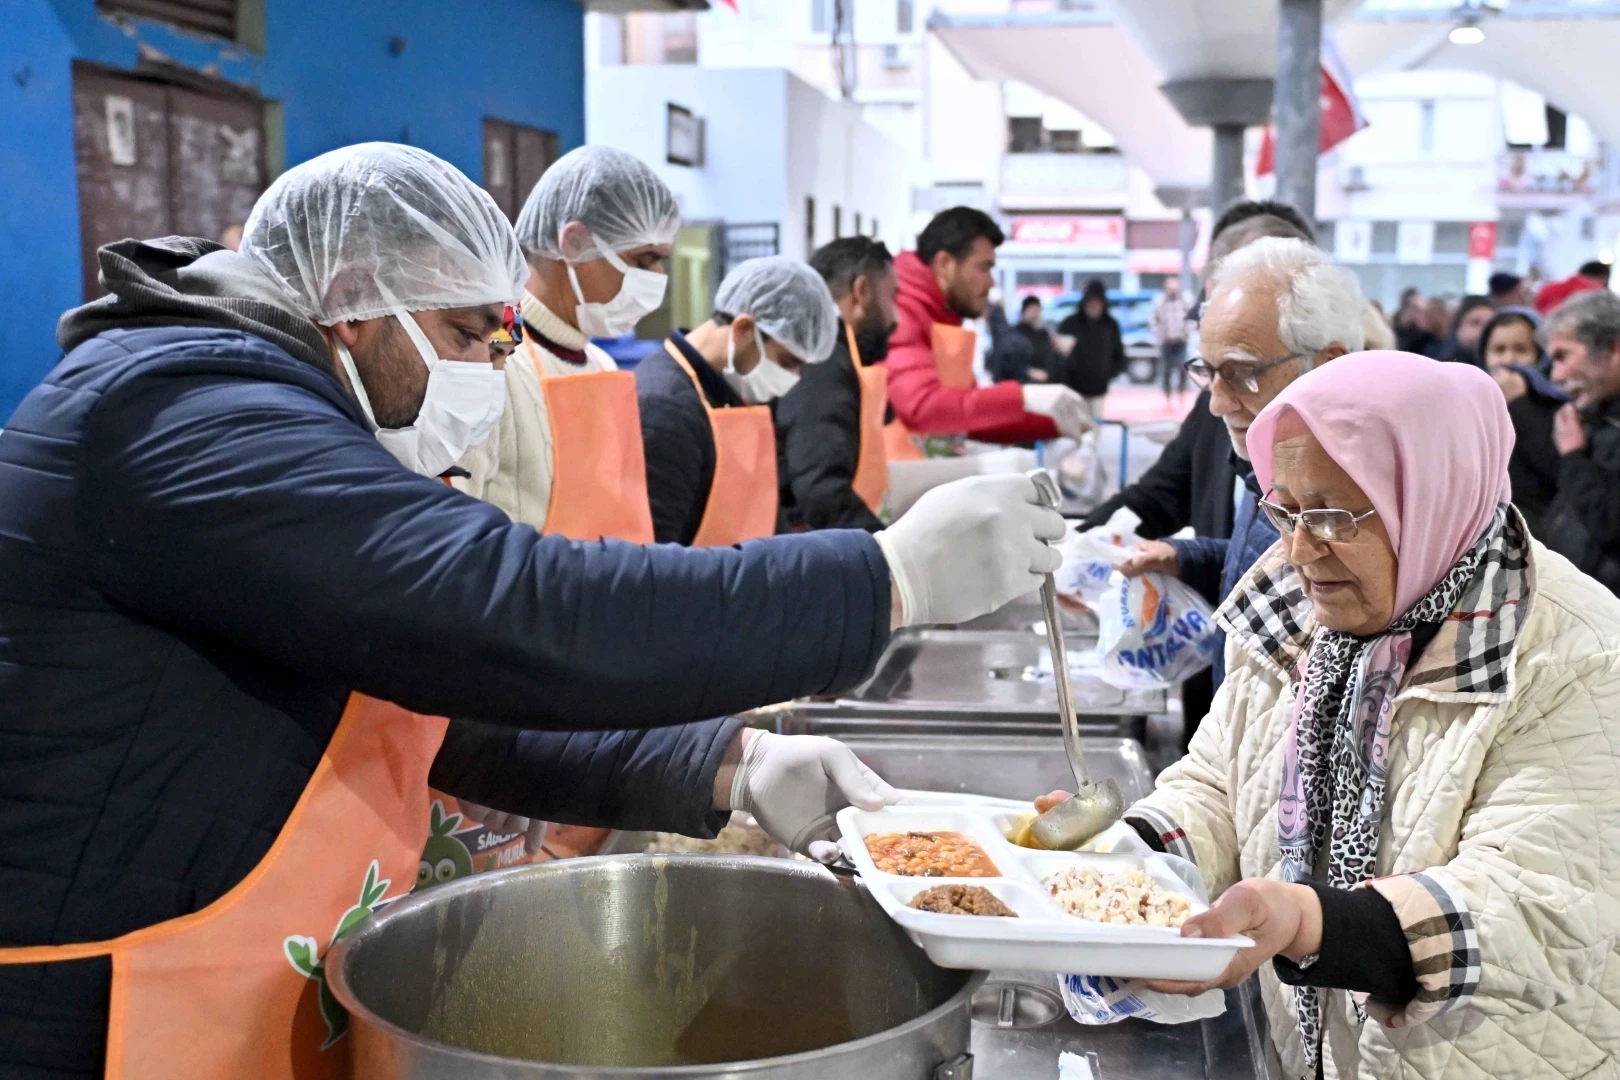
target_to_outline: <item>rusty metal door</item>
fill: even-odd
[[[484,186],[510,220],[514,222],[534,185],[559,155],[559,138],[554,132],[487,118],[483,122],[484,162]]]
[[[148,237],[170,235],[169,162],[166,88],[162,85],[113,76],[85,67],[74,68],[74,119],[84,295],[87,301],[105,293],[98,284],[96,251],[100,246],[131,236]]]
[[[176,234],[218,239],[227,225],[244,223],[264,186],[263,139],[263,106],[255,99],[211,96],[178,87],[169,87],[168,110],[170,141],[171,229]]]
[[[243,222],[264,185],[263,105],[253,97],[216,95],[76,64],[74,70],[74,122],[84,296],[88,301],[105,293],[98,283],[97,248],[124,238],[150,238],[176,234],[217,239],[228,224]]]

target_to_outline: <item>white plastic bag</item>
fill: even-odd
[[[1104,525],[1086,532],[1070,531],[1058,545],[1063,562],[1053,577],[1057,590],[1063,598],[1096,607],[1106,592],[1110,578],[1116,568],[1130,558],[1142,541],[1135,531],[1141,520],[1133,511],[1122,507]]]
[[[1129,579],[1115,571],[1109,578],[1105,594],[1096,605],[1100,624],[1098,649],[1102,656],[1102,677],[1108,684],[1124,689],[1157,689],[1175,686],[1212,663],[1219,638],[1211,607],[1197,592],[1180,581],[1158,572]]]
[[[1048,444],[1048,464],[1055,466],[1060,487],[1066,497],[1076,503],[1081,510],[1088,511],[1102,502],[1107,493],[1108,479],[1102,463],[1097,431],[1088,431],[1077,440],[1055,440]]]
[[[1099,976],[1060,976],[1060,987],[1065,1006],[1076,1022],[1090,1026],[1105,1025],[1129,1018],[1142,1019],[1164,1024],[1177,1024],[1220,1016],[1225,1012],[1224,992],[1216,988],[1194,996],[1161,993],[1150,990],[1137,980],[1123,980]]]

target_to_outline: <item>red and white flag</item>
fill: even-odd
[[[1354,93],[1352,77],[1330,35],[1324,34],[1321,50],[1321,71],[1319,154],[1325,153],[1346,140],[1367,125]],[[1275,167],[1275,134],[1273,126],[1267,125],[1256,163],[1256,176],[1271,174]]]

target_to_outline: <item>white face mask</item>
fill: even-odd
[[[734,369],[735,337],[728,334],[726,364],[722,375],[744,401],[750,404],[766,404],[785,395],[797,385],[801,376],[784,368],[766,354],[762,336],[756,325],[754,332],[759,359],[754,368],[746,374],[738,374]]]
[[[440,359],[413,316],[401,309],[394,314],[411,339],[429,372],[425,398],[415,422],[409,427],[394,429],[380,428],[351,355],[341,340],[335,340],[339,357],[366,418],[376,430],[378,441],[407,468],[424,476],[437,477],[453,466],[465,453],[490,438],[503,413],[506,399],[505,375],[490,363]]]
[[[594,240],[598,250],[608,263],[623,274],[621,286],[613,299],[605,303],[586,301],[573,264],[567,264],[567,271],[576,299],[576,316],[579,329],[590,337],[617,339],[633,330],[642,318],[662,306],[668,281],[667,275],[631,267],[615,251]]]

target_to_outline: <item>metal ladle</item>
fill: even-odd
[[[1048,573],[1040,587],[1065,750],[1077,784],[1073,797],[1037,816],[1030,826],[1030,837],[1037,846],[1050,850],[1073,850],[1091,839],[1120,819],[1125,805],[1116,781],[1109,777],[1100,784],[1092,782],[1080,740],[1072,684],[1054,578]],[[1043,505],[1056,509],[1061,505],[1061,493],[1053,476],[1042,468],[1028,474],[1035,484]]]

